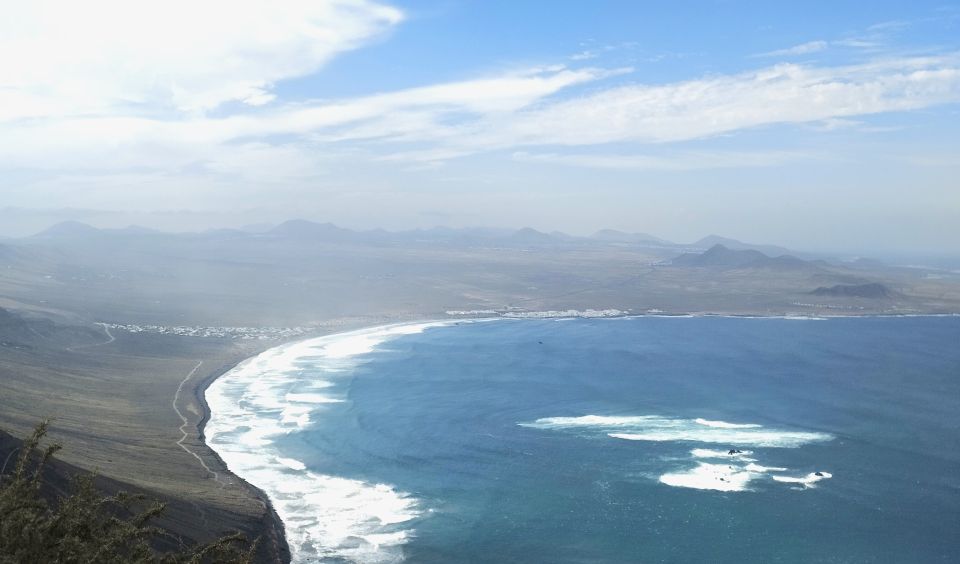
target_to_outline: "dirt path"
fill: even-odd
[[[109,328],[106,323],[96,323],[103,328],[107,337],[107,340],[103,342],[91,344],[81,345],[66,348],[67,351],[73,352],[78,349],[85,348],[100,346],[110,344],[116,340],[115,336],[111,333]]]
[[[202,365],[204,361],[199,361],[195,367],[190,371],[180,383],[178,387],[172,402],[172,407],[182,422],[179,430],[182,434],[181,438],[176,441],[176,445],[195,458],[206,471],[212,475],[214,480],[222,487],[229,485],[220,479],[219,474],[211,469],[201,457],[191,450],[183,443],[189,437],[188,428],[190,423],[187,417],[183,415],[178,406],[179,399],[184,386],[187,382],[199,369]]]

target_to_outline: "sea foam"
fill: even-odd
[[[827,433],[770,429],[757,424],[747,424],[701,419],[686,419],[647,415],[641,416],[608,416],[587,415],[578,417],[551,417],[520,424],[522,426],[543,429],[589,432],[601,432],[613,438],[636,441],[650,441],[657,442],[682,441],[758,447],[791,448],[814,442],[831,440],[832,436]]]
[[[807,474],[806,476],[801,477],[779,476],[774,476],[773,479],[779,482],[800,484],[806,488],[810,488],[815,487],[816,482],[833,477],[831,473],[821,471]]]
[[[659,481],[664,484],[677,487],[723,491],[745,491],[749,483],[753,478],[753,473],[747,470],[725,464],[701,463],[694,468],[687,471],[666,473],[660,476]]]
[[[787,470],[786,468],[766,467],[751,463],[744,466],[726,464],[700,463],[695,467],[686,471],[666,473],[659,477],[659,482],[671,486],[720,491],[737,492],[748,490],[751,481],[768,472],[778,472]],[[777,475],[773,477],[774,481],[778,479]]]
[[[728,450],[718,450],[697,448],[690,451],[691,455],[695,458],[705,458],[709,459],[713,458],[720,459],[731,459],[754,461],[749,456],[753,454],[753,451],[747,450],[735,450],[731,452]]]
[[[758,428],[762,425],[754,424],[742,424],[719,421],[708,420],[701,418],[696,418],[694,421],[698,424],[709,427],[730,429],[753,428]]]
[[[321,337],[276,347],[242,363],[216,380],[205,392],[211,415],[205,430],[207,442],[222,458],[230,470],[266,493],[283,522],[293,562],[396,562],[402,559],[402,546],[413,533],[410,522],[422,512],[418,499],[391,486],[313,472],[303,462],[281,454],[275,445],[277,438],[311,425],[311,416],[327,410],[340,408],[346,400],[332,391],[335,380],[349,374],[359,361],[358,356],[372,351],[379,345],[393,338],[421,332],[428,328],[447,325],[451,322],[433,322],[380,327]]]
[[[749,491],[754,480],[768,476],[777,482],[796,483],[808,488],[818,481],[832,476],[826,472],[812,473],[800,478],[778,475],[789,468],[758,465],[753,450],[743,450],[738,447],[769,448],[797,448],[807,444],[832,440],[832,435],[820,432],[773,429],[751,423],[737,423],[699,418],[690,419],[648,415],[616,416],[586,415],[574,417],[550,417],[519,424],[530,428],[562,431],[632,441],[655,442],[685,442],[723,444],[727,449],[694,448],[690,451],[693,467],[689,463],[661,474],[658,481],[669,486],[728,492]]]

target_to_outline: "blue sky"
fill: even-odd
[[[400,2],[409,19],[382,41],[334,60],[321,75],[289,82],[289,95],[315,96],[319,90],[325,96],[355,95],[383,89],[409,87],[431,82],[461,80],[483,72],[524,65],[553,64],[577,53],[591,52],[606,64],[637,67],[636,79],[654,83],[688,79],[701,74],[735,72],[755,68],[765,61],[754,56],[818,40],[838,42],[837,48],[791,59],[839,62],[864,57],[864,53],[839,43],[856,39],[879,42],[886,49],[935,51],[957,47],[959,8],[940,2],[871,2],[866,10],[863,1],[813,2],[780,2],[704,1],[653,2],[629,1],[586,2],[582,1],[530,2],[453,0],[436,2]]]
[[[114,210],[167,228],[241,224],[301,217],[363,228],[487,225],[588,233],[601,228],[648,232],[683,242],[711,233],[808,249],[954,252],[960,237],[960,4],[940,2],[522,2],[447,0],[386,3],[360,0],[190,3],[182,0],[151,6],[104,0],[82,4],[41,0],[14,6],[0,26],[0,50],[21,55],[0,61],[0,207]],[[177,214],[194,219],[178,226]]]

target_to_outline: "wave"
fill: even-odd
[[[708,490],[735,492],[748,491],[751,481],[769,472],[776,472],[788,470],[786,468],[766,467],[751,463],[745,466],[737,466],[726,464],[700,463],[695,468],[682,472],[667,473],[660,476],[659,481],[664,484],[672,486]],[[779,479],[775,475],[774,480]]]
[[[659,481],[664,484],[677,487],[723,491],[745,491],[752,478],[752,473],[724,464],[700,463],[697,467],[685,472],[666,473],[660,476]]]
[[[668,430],[654,430],[649,432],[629,433],[609,433],[610,437],[626,440],[659,442],[676,441],[702,442],[743,446],[783,448],[795,448],[813,442],[830,440],[831,436],[821,433],[786,431],[773,431],[719,430],[702,431],[686,429],[672,429]]]
[[[810,443],[833,440],[831,434],[815,432],[770,429],[758,424],[729,422],[717,420],[673,418],[653,415],[619,416],[586,415],[577,417],[548,417],[518,425],[531,428],[574,432],[632,441],[667,442],[694,442],[724,444],[730,448],[724,449],[695,448],[690,451],[691,458],[697,463],[692,468],[687,465],[661,474],[657,481],[668,486],[727,492],[741,492],[750,490],[751,483],[758,478],[767,477],[779,482],[802,484],[806,488],[812,487],[815,482],[832,476],[826,472],[818,472],[799,478],[772,474],[789,471],[784,467],[763,466],[757,463],[752,450],[744,450],[736,447],[775,448],[796,448]],[[720,464],[711,460],[724,460]]]
[[[580,427],[615,427],[639,425],[649,421],[661,421],[665,419],[658,416],[608,416],[587,415],[576,417],[553,417],[541,418],[529,423],[520,423],[521,426],[545,429],[566,429]]]
[[[804,488],[811,488],[815,487],[816,482],[833,477],[831,473],[822,471],[810,473],[802,477],[774,476],[773,479],[779,482],[800,484],[804,486]]]
[[[826,433],[769,429],[757,424],[742,424],[700,419],[686,419],[657,416],[607,416],[587,415],[578,417],[550,417],[519,424],[526,427],[555,430],[579,430],[600,432],[613,438],[635,441],[667,442],[682,441],[722,444],[737,446],[792,448],[814,442],[831,440],[832,436]]]
[[[342,405],[346,400],[334,391],[334,381],[350,373],[359,361],[358,356],[371,352],[381,343],[400,336],[419,333],[429,328],[449,325],[454,322],[431,322],[386,326],[315,338],[274,348],[244,362],[214,381],[205,392],[211,414],[205,430],[208,445],[215,450],[232,472],[261,489],[267,494],[283,522],[293,562],[324,561],[377,563],[402,561],[402,545],[414,534],[409,522],[421,514],[420,504],[416,498],[391,486],[313,472],[301,461],[283,455],[276,446],[276,439],[311,425],[311,416]]]
[[[731,429],[740,428],[758,428],[762,425],[754,424],[739,424],[720,421],[715,421],[698,418],[694,420],[698,424],[710,427]]]
[[[753,451],[745,450],[747,451],[733,449],[731,450],[724,450],[698,449],[700,448],[691,450],[691,455],[695,458],[718,458],[727,459],[732,458],[740,460],[753,460],[746,457],[748,457],[753,454]]]

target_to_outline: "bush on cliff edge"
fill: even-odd
[[[59,444],[51,444],[42,449],[38,448],[47,431],[48,422],[42,422],[24,442],[11,472],[5,475],[6,468],[0,469],[0,563],[43,563],[153,564],[252,563],[255,546],[248,547],[244,537],[238,533],[201,546],[185,547],[173,552],[157,552],[150,542],[170,534],[150,524],[151,520],[163,512],[165,504],[146,501],[143,496],[121,493],[107,497],[95,489],[93,475],[79,475],[74,478],[70,495],[60,497],[55,504],[48,503],[42,494],[42,475],[44,467],[60,448]]]

